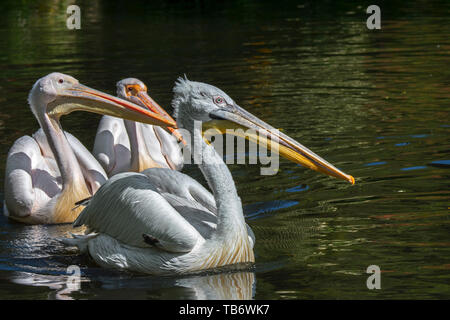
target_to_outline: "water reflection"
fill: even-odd
[[[47,299],[70,300],[74,300],[70,295],[80,290],[69,287],[64,278],[60,276],[48,275],[36,273],[22,272],[15,272],[11,278],[11,282],[15,284],[22,285],[40,287],[46,287],[51,290],[48,294]]]
[[[249,300],[254,298],[255,290],[255,276],[253,272],[227,272],[216,274],[189,276],[178,278],[159,278],[114,274],[110,276],[97,274],[99,275],[82,276],[79,288],[67,284],[68,276],[58,276],[25,272],[15,272],[11,279],[13,283],[20,285],[46,287],[51,290],[48,295],[48,299],[58,299],[67,300],[85,298],[96,299],[97,292],[101,292],[101,299],[147,299],[151,298],[166,299],[209,300]],[[127,292],[127,297],[122,293],[125,288]]]

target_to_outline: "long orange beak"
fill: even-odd
[[[62,115],[75,111],[85,111],[112,116],[134,121],[160,126],[164,128],[169,128],[176,127],[176,123],[172,118],[168,118],[160,114],[133,103],[77,83],[66,89],[61,94],[57,96],[55,100],[48,105],[47,114]]]
[[[133,92],[135,96],[142,102],[142,105],[146,107],[151,111],[160,115],[166,119],[170,120],[175,122],[175,120],[155,101],[150,97],[146,91],[142,89],[139,85],[135,85]],[[175,136],[178,142],[182,142],[186,146],[186,142],[182,136],[179,132],[176,127],[174,128],[167,128],[168,131]]]

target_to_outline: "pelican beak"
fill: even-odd
[[[112,116],[134,121],[160,126],[165,128],[177,126],[175,122],[172,118],[167,118],[159,114],[148,109],[130,102],[77,83],[71,85],[66,88],[57,96],[55,100],[48,104],[47,114],[58,117],[76,111],[85,111]]]
[[[209,115],[214,120],[204,123],[203,130],[209,128],[213,128],[222,133],[230,133],[242,137],[271,149],[271,152],[277,151],[283,157],[294,162],[311,169],[337,178],[342,179],[354,184],[355,180],[352,176],[346,174],[298,142],[266,123],[256,117],[237,105],[233,104],[219,110],[214,111]],[[254,134],[248,131],[238,130],[227,131],[226,129],[240,129],[238,128],[254,129]]]
[[[141,89],[137,84],[134,89],[137,93],[135,96],[138,98],[141,103],[141,105],[146,107],[147,108],[151,111],[158,114],[166,119],[170,120],[174,122],[176,121],[155,101],[150,97],[146,91]],[[182,136],[176,128],[167,128],[168,132],[174,135],[177,140],[177,142],[181,142],[185,145],[186,145],[186,141],[182,138]]]

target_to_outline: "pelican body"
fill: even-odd
[[[88,151],[75,137],[63,131],[59,120],[61,116],[79,110],[121,117],[136,121],[142,121],[152,124],[174,127],[174,122],[145,108],[124,100],[90,88],[80,84],[75,78],[59,73],[51,73],[37,81],[30,92],[28,100],[32,111],[41,127],[32,137],[26,136],[18,139],[11,148],[7,157],[5,180],[5,191],[4,214],[10,218],[19,222],[30,224],[72,223],[77,217],[82,208],[73,210],[75,203],[94,194],[107,179],[107,175],[100,165]]]
[[[104,115],[101,120],[97,132],[94,144],[93,153],[96,158],[104,169],[109,177],[121,172],[140,172],[148,168],[157,167],[181,170],[183,166],[183,157],[178,143],[182,138],[174,128],[169,128],[169,132],[160,127]],[[128,78],[120,81],[116,84],[118,97],[130,101],[173,120],[147,93],[147,86],[141,81],[134,78]]]
[[[266,137],[276,130],[241,108],[223,91],[211,85],[179,78],[174,88],[173,105],[178,126],[191,134],[191,140],[200,143],[203,162],[198,165],[212,193],[190,177],[177,171],[161,168],[148,169],[140,173],[125,173],[117,174],[105,183],[91,199],[74,223],[75,227],[85,225],[90,232],[62,241],[68,245],[74,245],[86,252],[101,266],[151,274],[172,274],[188,273],[230,265],[245,266],[255,261],[253,249],[255,242],[254,234],[245,222],[241,200],[238,195],[232,176],[221,156],[215,151],[213,146],[203,140],[201,127],[194,125],[194,121],[211,122],[222,122],[224,126],[231,121],[243,127],[255,129]],[[285,134],[277,132],[279,148],[280,155],[312,168],[343,179],[353,183],[355,179],[339,170]]]

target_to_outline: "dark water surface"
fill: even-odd
[[[170,111],[171,89],[176,78],[184,73],[191,79],[211,83],[223,89],[246,109],[287,133],[357,179],[354,186],[306,169],[282,159],[278,175],[261,177],[258,165],[230,165],[249,222],[256,235],[256,265],[247,272],[227,272],[176,278],[150,277],[100,269],[87,257],[65,248],[55,240],[73,231],[70,225],[50,226],[24,226],[0,217],[0,298],[50,299],[55,298],[191,299],[224,298],[287,299],[450,298],[450,145],[449,141],[450,73],[450,3],[445,1],[412,1],[398,4],[379,2],[382,12],[382,30],[366,29],[368,1],[347,1],[342,3],[234,1],[224,4],[200,1],[186,3],[173,1],[137,2],[77,1],[82,11],[82,30],[67,30],[65,9],[72,1],[1,1],[0,6],[0,117],[0,196],[3,201],[3,179],[7,152],[16,138],[33,133],[39,127],[25,101],[31,86],[40,77],[54,71],[70,74],[89,86],[111,93],[115,92],[115,82],[125,77],[136,77],[146,82],[153,98]],[[63,126],[91,149],[100,116],[77,112],[62,119]],[[66,288],[66,267],[73,264],[81,266],[82,280],[81,290],[72,292]],[[381,290],[367,290],[368,265],[378,265],[381,269]],[[198,174],[189,166],[184,172]]]

